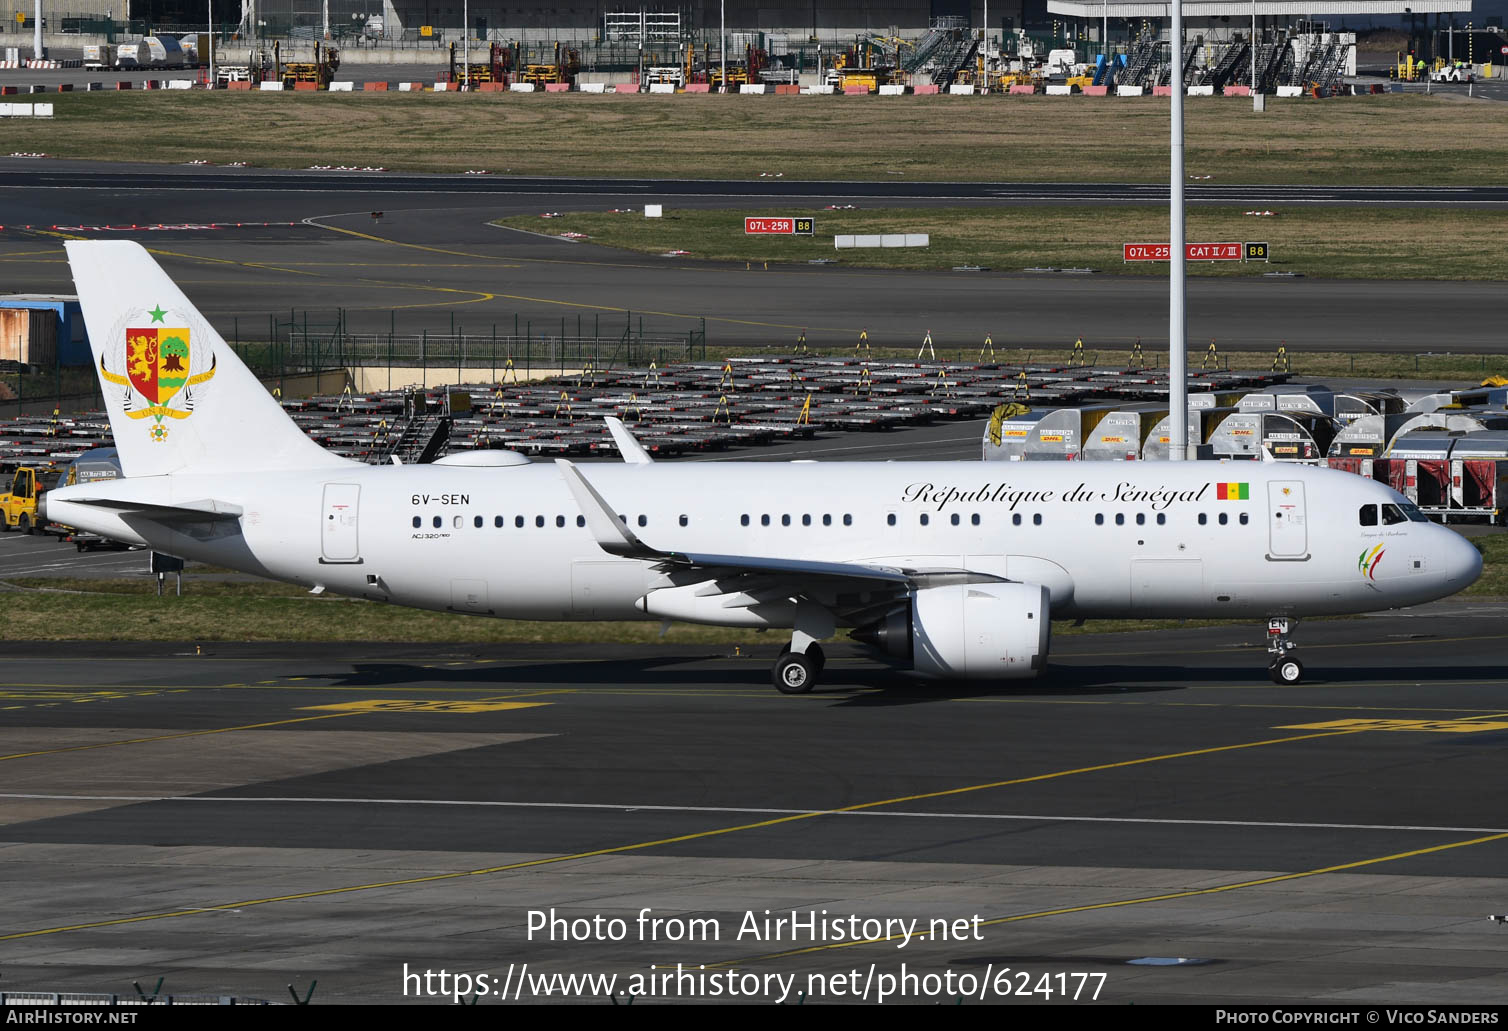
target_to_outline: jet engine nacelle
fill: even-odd
[[[877,622],[855,630],[851,636],[893,657],[910,661],[916,673],[939,678],[996,679],[1035,677],[1044,667],[1050,644],[1050,594],[1043,585],[1020,583],[987,583],[926,588],[913,593],[907,605],[896,609]]]

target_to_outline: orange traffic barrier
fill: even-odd
[[[929,85],[918,85],[913,88],[913,93],[919,95],[934,95],[940,93],[940,87],[934,83]]]
[[[775,93],[778,95],[800,95],[800,85],[782,84],[775,87]]]
[[[705,94],[710,93],[711,87],[709,83],[689,83],[684,87],[685,93],[694,93]]]
[[[302,81],[296,81],[294,84],[294,91],[316,91],[320,88],[318,82]]]
[[[253,88],[253,83],[249,81],[229,81],[226,89],[234,91],[251,91]]]
[[[1013,95],[1031,95],[1035,93],[1035,87],[1028,84],[1014,84],[1009,87],[1009,93]]]
[[[1084,95],[1093,96],[1107,96],[1109,88],[1107,85],[1100,85],[1096,86],[1092,85],[1083,88]]]
[[[389,85],[386,81],[380,82],[369,81],[364,83],[362,87],[363,91],[388,91]]]
[[[571,88],[569,83],[549,83],[544,86],[545,92],[568,92]]]

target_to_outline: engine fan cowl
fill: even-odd
[[[1011,679],[1035,677],[1044,668],[1050,645],[1050,593],[1044,585],[1019,583],[986,583],[933,587],[914,592],[907,606],[896,609],[878,621],[853,631],[851,636],[891,657],[910,661],[916,673],[931,677],[955,679]]]

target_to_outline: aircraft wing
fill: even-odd
[[[618,516],[572,461],[557,459],[558,465],[599,547],[614,556],[657,562],[666,570],[692,570],[706,573],[706,579],[726,579],[732,576],[747,575],[798,587],[816,580],[833,587],[885,592],[886,587],[896,594],[927,587],[961,583],[1007,582],[1004,577],[957,568],[922,568],[860,562],[831,562],[790,558],[673,551],[654,547],[641,540]]]

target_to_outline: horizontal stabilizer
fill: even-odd
[[[239,519],[244,511],[241,506],[211,499],[164,505],[118,498],[94,498],[69,496],[65,500],[71,504],[87,505],[111,510],[122,515],[140,515],[161,523],[223,521]]]

